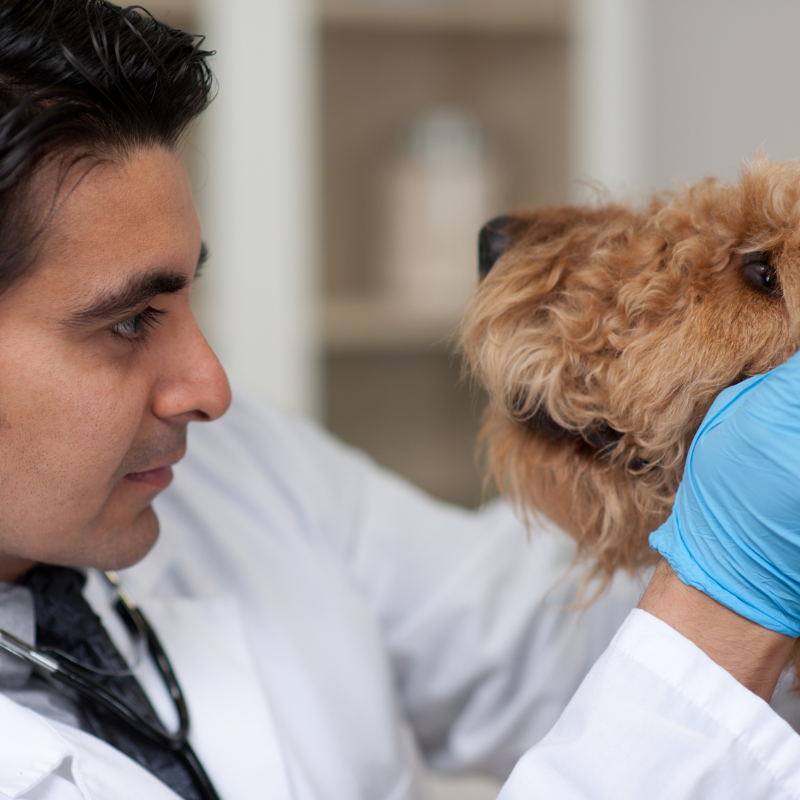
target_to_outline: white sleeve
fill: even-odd
[[[528,533],[506,505],[492,505],[469,517],[435,505],[426,498],[415,498],[406,486],[395,500],[404,507],[405,525],[395,529],[371,515],[365,516],[359,543],[360,557],[348,565],[378,615],[395,673],[402,704],[430,764],[445,772],[479,771],[505,778],[524,751],[547,733],[642,593],[640,584],[621,575],[593,605],[576,607],[581,571],[569,571],[574,553],[572,542],[559,530],[538,524]]]
[[[519,761],[498,800],[529,800],[546,797],[550,800],[729,800],[736,798],[779,800],[800,798],[800,740],[791,727],[765,703],[669,626],[644,611],[634,610],[581,686],[551,732]]]

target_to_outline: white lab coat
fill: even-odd
[[[123,576],[165,643],[187,696],[192,716],[192,743],[224,800],[407,800],[424,797],[423,760],[445,771],[486,771],[502,777],[553,725],[638,598],[638,582],[619,578],[609,593],[585,611],[569,609],[580,574],[563,577],[573,554],[567,538],[545,525],[535,526],[529,540],[509,509],[497,503],[475,514],[437,504],[307,425],[262,409],[241,395],[223,421],[190,430],[190,455],[177,467],[175,484],[156,502],[163,532],[151,555]],[[634,611],[548,737],[525,755],[504,790],[503,798],[800,797],[800,745],[791,727],[687,641],[647,613]],[[175,795],[119,752],[79,730],[48,721],[0,696],[0,796],[38,800],[175,800]],[[124,652],[129,645],[99,579],[91,577],[86,592]],[[137,672],[158,709],[169,719],[169,704],[151,664]]]

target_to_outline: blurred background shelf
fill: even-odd
[[[323,309],[323,334],[327,353],[332,355],[396,353],[401,352],[427,354],[454,351],[460,321],[457,316],[448,319],[434,314],[429,314],[389,297],[364,296],[330,296],[325,299]]]
[[[197,0],[146,0],[141,4],[156,18],[176,27],[180,27],[179,23],[184,24],[188,22],[192,22],[196,17],[197,5]]]
[[[385,27],[411,27],[415,28],[488,31],[521,30],[532,32],[563,32],[567,25],[567,9],[564,0],[449,0],[407,0],[399,2],[370,2],[366,0],[321,0],[320,7],[321,20],[325,25],[342,27],[346,26],[370,28]]]
[[[456,108],[475,116],[504,155],[509,168],[509,205],[538,205],[562,201],[567,194],[569,87],[567,38],[562,34],[521,31],[469,31],[462,29],[412,29],[388,26],[377,30],[323,25],[321,31],[321,125],[323,237],[323,283],[325,296],[348,294],[362,295],[376,290],[381,266],[380,173],[399,130],[430,108]],[[476,276],[476,254],[463,268]]]
[[[473,454],[484,398],[462,379],[460,361],[456,354],[456,335],[464,303],[439,317],[396,296],[387,300],[385,250],[386,226],[383,178],[400,130],[434,109],[454,109],[477,120],[504,160],[508,178],[503,205],[487,210],[486,219],[513,206],[532,206],[565,201],[568,181],[569,55],[566,2],[559,0],[456,0],[445,2],[369,2],[365,0],[322,0],[319,7],[322,204],[322,306],[323,420],[332,431],[437,496],[474,506],[482,500],[481,477]],[[466,283],[477,282],[477,222],[463,264]]]

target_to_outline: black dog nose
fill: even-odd
[[[478,239],[479,267],[479,278],[484,278],[498,259],[510,246],[513,240],[509,229],[512,218],[505,216],[498,216],[486,223],[480,231]]]

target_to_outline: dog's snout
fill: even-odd
[[[499,258],[512,244],[512,237],[509,229],[512,218],[505,216],[498,216],[488,222],[482,227],[478,239],[479,265],[479,278],[485,277]]]

